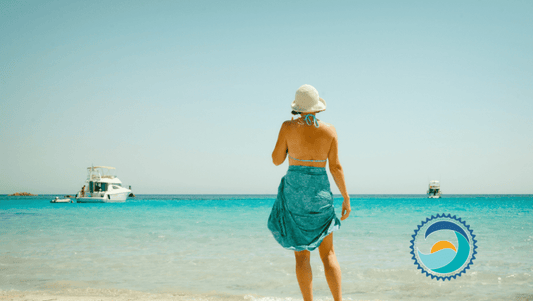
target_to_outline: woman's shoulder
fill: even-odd
[[[292,118],[294,119],[284,121],[282,125],[282,127],[290,127],[302,125],[302,121],[301,118]]]
[[[335,129],[333,125],[330,123],[320,120],[318,120],[320,126],[325,126],[326,128],[330,128]]]
[[[333,135],[337,134],[336,133],[336,130],[333,124],[319,120],[319,122],[320,128],[321,128],[325,131]]]

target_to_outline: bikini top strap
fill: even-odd
[[[294,158],[289,155],[289,159],[290,158],[294,160],[305,162],[325,162],[328,160],[303,160]]]
[[[314,120],[314,124],[317,129],[319,126],[316,116],[315,116],[312,114],[307,114],[304,119],[304,120],[308,126],[309,125],[313,124],[313,118]]]

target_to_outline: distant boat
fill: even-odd
[[[114,167],[100,166],[92,166],[87,168],[88,172],[85,188],[78,193],[76,199],[78,203],[108,203],[125,202],[132,190],[122,187],[122,182],[114,175],[109,174],[109,171],[115,169]]]
[[[441,198],[441,192],[440,185],[439,181],[433,180],[434,181],[430,181],[429,186],[427,193],[428,194],[428,198]]]
[[[73,203],[73,201],[69,198],[59,199],[59,197],[57,197],[51,201],[49,202],[52,203]]]

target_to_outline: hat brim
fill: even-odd
[[[327,106],[325,100],[319,97],[319,103],[317,103],[312,106],[307,108],[303,108],[296,105],[296,100],[293,101],[291,105],[292,110],[293,110],[300,113],[305,113],[318,112],[325,111]]]

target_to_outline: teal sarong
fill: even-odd
[[[296,251],[307,250],[311,251],[317,248],[326,236],[340,228],[340,220],[336,217],[333,202],[333,197],[325,167],[317,167],[290,165],[287,173],[282,179],[278,189],[278,194],[269,217],[268,226],[274,237],[284,248]]]

